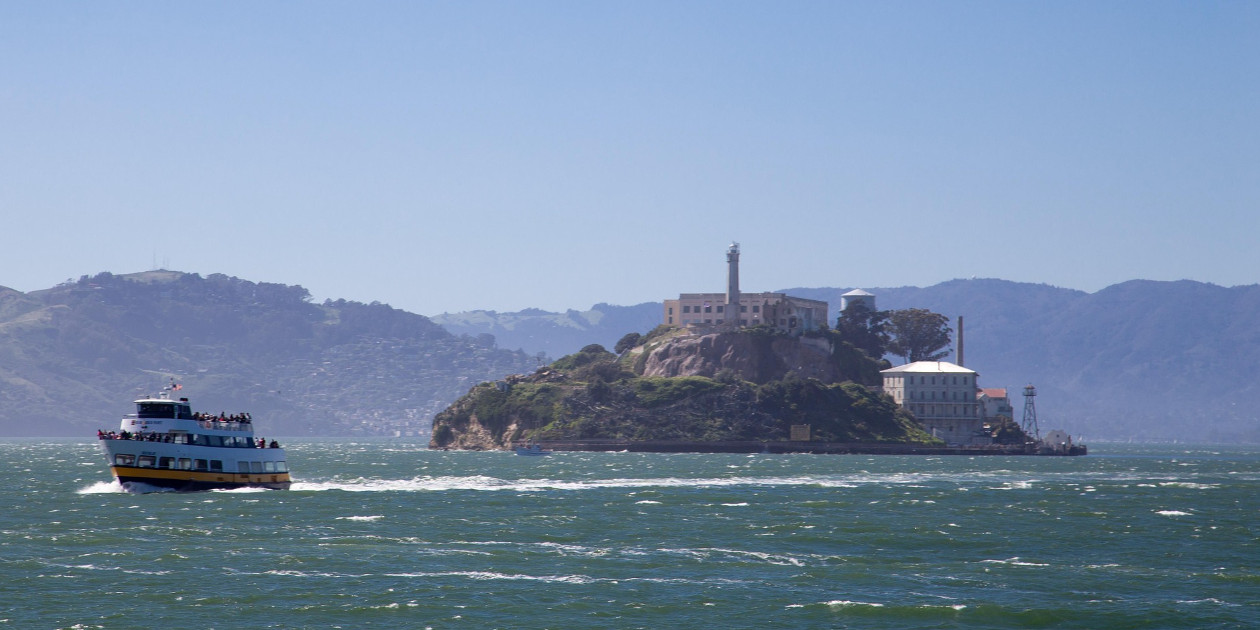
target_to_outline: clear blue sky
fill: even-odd
[[[585,308],[597,302],[629,304],[724,288],[724,249],[732,239],[743,245],[742,288],[753,292],[799,286],[923,286],[975,275],[1093,290],[1130,279],[1195,279],[1229,286],[1260,282],[1260,2],[715,2],[0,2],[0,284],[26,292],[98,272],[129,273],[157,267],[306,286],[316,297],[379,301],[414,312]]]

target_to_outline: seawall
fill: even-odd
[[[992,455],[1003,456],[1026,455],[1086,455],[1085,447],[1076,447],[1068,452],[1047,452],[1030,445],[939,446],[908,444],[891,444],[783,441],[648,441],[592,439],[588,440],[559,440],[537,442],[545,449],[555,451],[609,451],[683,453],[762,453],[781,454],[794,453],[827,454],[908,455],[954,455],[977,456]]]

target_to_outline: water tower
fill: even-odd
[[[872,313],[876,312],[876,306],[875,295],[860,289],[855,289],[842,295],[840,307],[841,313],[853,304],[862,304]]]

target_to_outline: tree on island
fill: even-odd
[[[614,350],[616,354],[621,354],[638,345],[642,337],[640,333],[632,332],[623,336],[615,345]]]
[[[887,346],[888,353],[905,358],[907,362],[926,361],[937,361],[947,356],[952,332],[946,316],[924,309],[912,309],[889,311],[888,329],[891,334],[891,340]]]
[[[849,304],[837,319],[835,330],[842,340],[849,343],[874,359],[879,360],[886,354],[890,338],[887,331],[888,323],[888,311],[873,311],[865,304],[859,301]]]

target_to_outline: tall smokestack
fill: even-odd
[[[957,333],[957,364],[961,367],[965,367],[964,358],[964,320],[962,315],[958,316]]]
[[[734,323],[739,324],[739,305],[740,301],[739,282],[739,246],[738,242],[732,242],[727,251],[728,273],[728,279],[726,295],[727,312],[725,317],[729,320],[733,319]]]

